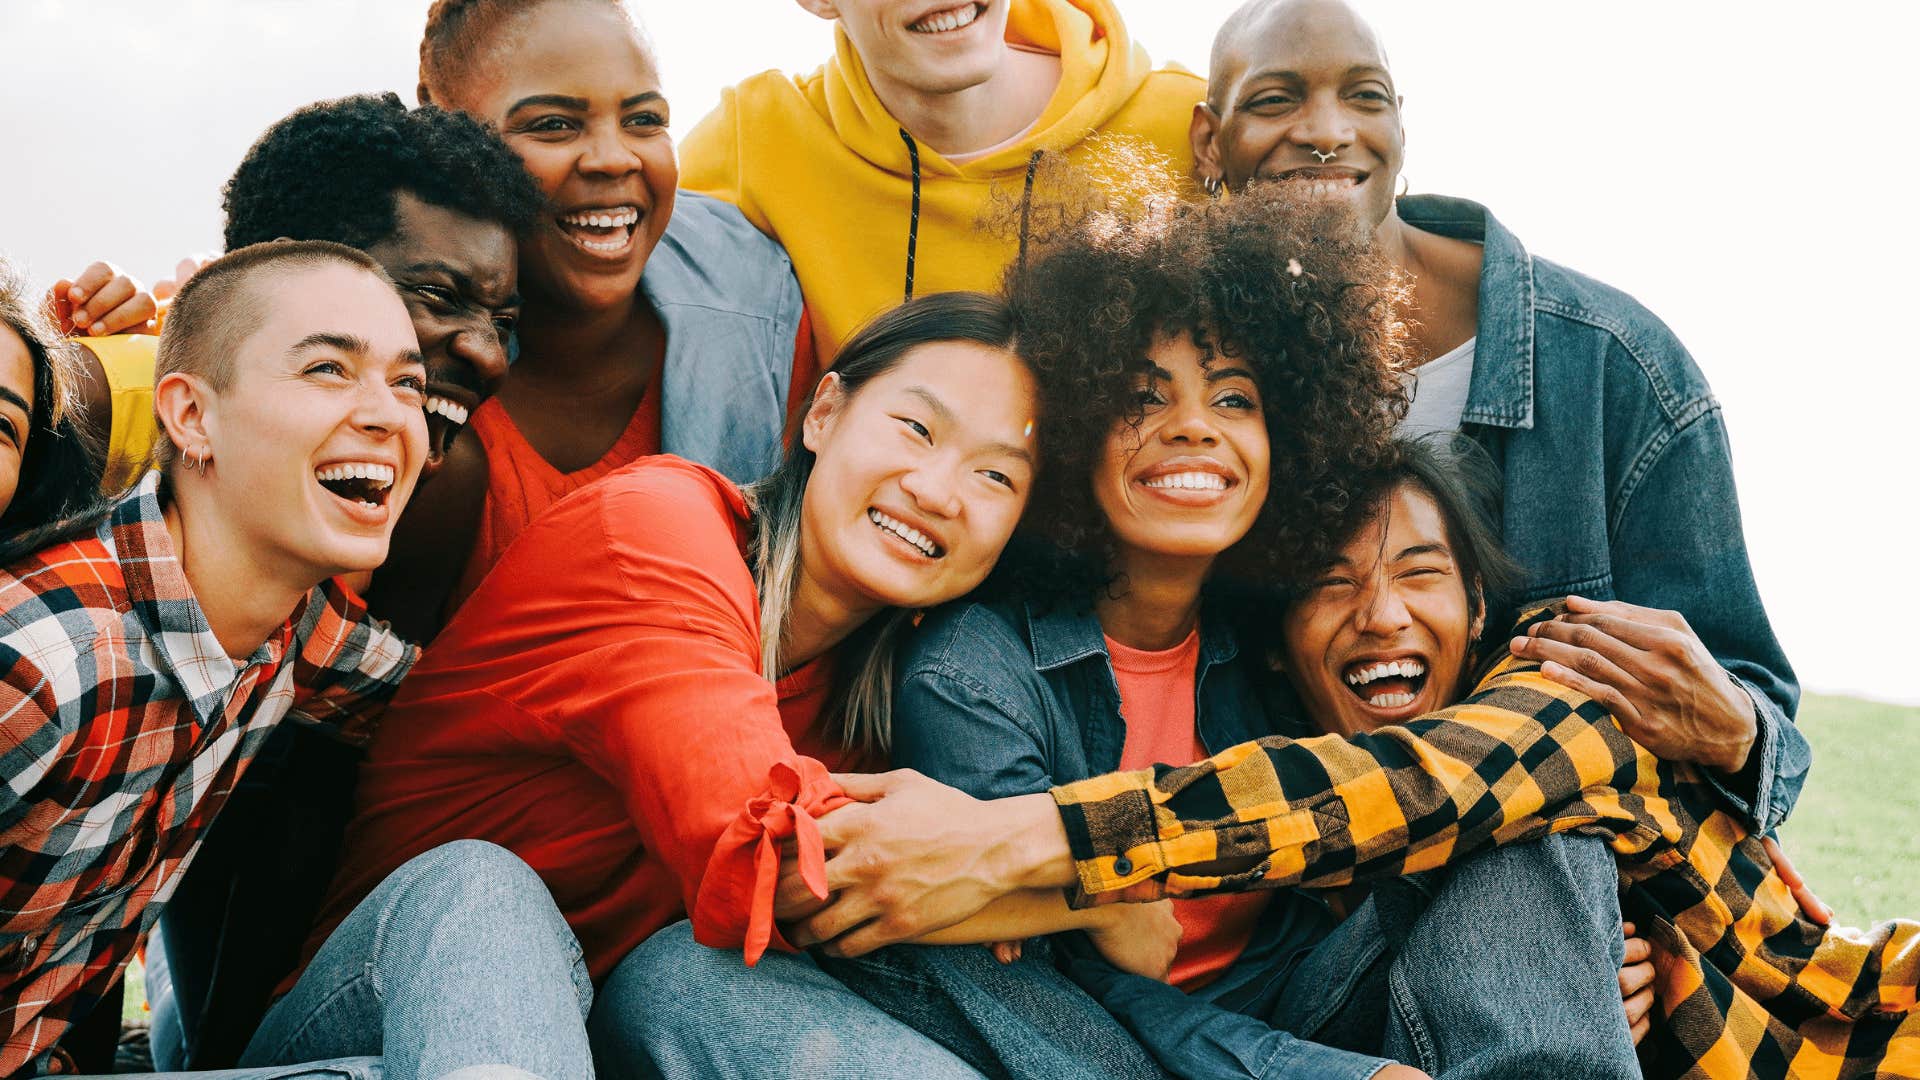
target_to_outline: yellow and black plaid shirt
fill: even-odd
[[[1416,722],[1358,737],[1268,738],[1231,748],[1199,763],[1097,777],[1054,789],[1079,873],[1083,903],[1189,896],[1217,891],[1285,886],[1330,887],[1430,870],[1485,847],[1572,829],[1608,834],[1620,868],[1624,914],[1654,946],[1659,1010],[1642,1054],[1652,1077],[1920,1078],[1920,922],[1895,920],[1864,930],[1822,928],[1805,919],[1759,840],[1733,816],[1718,809],[1712,789],[1693,767],[1662,762],[1627,738],[1601,705],[1540,675],[1535,663],[1509,657],[1494,667],[1466,702]],[[1258,865],[1224,876],[1180,872],[1216,862],[1245,866],[1250,858]]]

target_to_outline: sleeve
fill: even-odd
[[[747,196],[742,174],[739,96],[739,87],[729,87],[722,90],[719,104],[701,120],[679,145],[679,185],[684,189],[712,196],[734,205],[760,230],[771,235],[768,222]]]
[[[1798,797],[1811,763],[1811,749],[1793,722],[1799,691],[1795,676],[1771,628],[1755,584],[1741,527],[1729,445],[1718,405],[1707,409],[1634,470],[1642,477],[1622,502],[1611,530],[1615,596],[1632,604],[1681,611],[1699,638],[1754,701],[1759,732],[1752,753],[1753,765],[1735,777],[1704,770],[1727,804],[1755,829],[1767,833],[1784,821]]]
[[[359,597],[341,579],[333,579],[310,593],[294,636],[296,697],[289,719],[324,728],[344,742],[363,746],[371,740],[380,716],[419,657],[419,648],[399,638],[382,622],[371,618]]]
[[[1637,837],[1637,845],[1678,840],[1677,827],[1656,801],[1633,793],[1638,784],[1658,785],[1657,761],[1626,737],[1602,706],[1539,675],[1537,663],[1507,657],[1464,703],[1421,720],[1355,737],[1267,738],[1230,748],[1191,766],[1111,774],[1053,789],[1083,892],[1076,903],[1135,900],[1287,885],[1326,887],[1417,872],[1448,864],[1485,845],[1511,843],[1585,825]]]
[[[618,791],[649,855],[660,858],[678,882],[698,941],[713,947],[742,948],[750,964],[779,940],[772,921],[782,841],[793,841],[810,882],[824,895],[824,855],[813,819],[846,802],[824,765],[795,751],[783,724],[774,687],[758,670],[757,604],[730,522],[713,507],[715,481],[687,466],[652,468],[641,483],[599,488],[602,496],[557,506],[518,541],[493,574],[528,574],[537,583],[572,580],[565,596],[533,601],[566,608],[565,647],[536,672],[522,700],[568,752]],[[538,597],[554,590],[537,586],[524,591]]]
[[[1044,716],[1030,665],[1023,671],[979,671],[976,663],[963,672],[957,664],[920,662],[911,665],[895,696],[893,765],[913,769],[983,800],[1045,792],[1054,782],[1042,733]],[[1019,664],[1026,653],[1025,647],[990,650],[997,666]],[[955,633],[967,629],[965,616],[950,627]]]
[[[4,665],[4,678],[0,680],[0,779],[0,842],[10,845],[20,841],[12,832],[27,813],[34,793],[65,757],[76,733],[60,724],[52,682],[32,663],[11,646],[0,645],[0,665]]]

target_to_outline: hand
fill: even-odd
[[[1762,845],[1777,872],[1806,917],[1820,927],[1830,926],[1833,918],[1833,910],[1815,895],[1788,860],[1778,842],[1772,836],[1762,837]]]
[[[212,261],[218,255],[210,254],[184,256],[175,266],[172,277],[160,279],[153,284],[152,293],[157,300],[163,303],[170,301],[196,272]]]
[[[1420,1069],[1410,1066],[1399,1064],[1392,1064],[1375,1073],[1372,1080],[1431,1080],[1430,1076]]]
[[[1699,762],[1729,774],[1741,771],[1757,737],[1757,720],[1752,699],[1715,660],[1679,612],[1649,609],[1617,601],[1605,602],[1569,596],[1566,615],[1529,627],[1526,635],[1512,640],[1513,655],[1542,661],[1543,676],[1586,694],[1609,709],[1627,735],[1664,760]]]
[[[1164,900],[1152,903],[1118,904],[1101,909],[1106,918],[1087,930],[1089,938],[1103,957],[1116,968],[1161,982],[1166,982],[1181,938],[1182,928],[1174,913],[1172,900]]]
[[[835,775],[846,794],[858,801],[818,818],[818,827],[828,858],[825,866],[829,903],[791,926],[788,939],[800,948],[822,943],[830,955],[855,956],[962,922],[996,899],[1021,887],[1050,885],[1030,876],[1038,861],[1060,862],[1068,848],[1052,799],[1044,794],[984,802],[907,769],[881,775]],[[799,909],[803,883],[783,879],[776,891],[776,912]]]
[[[1005,965],[1017,962],[1023,956],[1023,941],[1006,941],[1002,942],[991,943],[987,946],[998,962]]]
[[[158,308],[155,298],[134,280],[109,262],[94,262],[73,279],[62,279],[52,287],[47,297],[48,308],[63,334],[85,334],[95,336],[125,332],[151,332]]]
[[[1655,976],[1650,943],[1645,939],[1637,937],[1634,923],[1628,922],[1622,926],[1627,939],[1623,964],[1618,975],[1626,1016],[1630,1026],[1633,1043],[1637,1046],[1650,1030],[1652,1008],[1655,1002],[1653,983]]]

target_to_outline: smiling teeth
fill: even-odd
[[[1195,472],[1169,474],[1142,481],[1143,485],[1148,487],[1193,490],[1225,490],[1228,486],[1226,478],[1213,473]]]
[[[441,415],[458,427],[466,424],[470,414],[468,408],[448,399],[436,396],[429,396],[425,406],[426,413]]]
[[[316,479],[328,482],[355,479],[369,480],[382,488],[391,487],[395,475],[393,467],[385,464],[364,462],[356,463],[349,462],[326,466],[315,470]]]
[[[1410,678],[1424,675],[1428,669],[1417,658],[1399,661],[1378,663],[1366,668],[1348,674],[1345,679],[1350,685],[1359,686],[1387,677],[1401,677]],[[1381,695],[1385,697],[1396,697],[1404,695]],[[1412,701],[1410,695],[1406,695],[1408,701]]]
[[[564,224],[585,227],[611,228],[632,226],[639,221],[639,213],[636,207],[619,207],[604,210],[579,212],[560,216],[559,220]]]
[[[1367,700],[1370,705],[1377,708],[1398,708],[1411,704],[1415,698],[1414,694],[1406,693],[1390,693],[1376,695]]]
[[[908,542],[930,558],[937,557],[938,547],[922,532],[876,509],[869,509],[868,516],[876,525]]]
[[[968,4],[962,7],[930,16],[911,26],[911,30],[922,33],[935,33],[951,31],[970,25],[978,17],[979,7],[975,4]]]

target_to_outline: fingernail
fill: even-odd
[[[90,319],[88,315],[84,311],[76,310],[71,314],[71,321],[78,327],[84,327],[89,323]]]
[[[1532,639],[1524,635],[1513,638],[1510,647],[1511,651],[1518,653],[1524,651]]]

